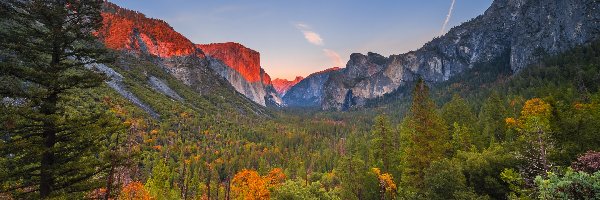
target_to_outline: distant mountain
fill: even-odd
[[[288,90],[299,82],[304,79],[303,77],[299,76],[296,77],[296,78],[292,80],[280,79],[278,78],[272,81],[273,86],[279,95],[281,96],[285,95],[285,94]]]
[[[156,57],[155,62],[186,85],[196,87],[200,94],[213,92],[215,87],[223,87],[220,83],[224,80],[234,89],[251,100],[263,106],[270,105],[278,106],[282,105],[282,100],[272,86],[270,78],[260,66],[260,53],[236,43],[204,44],[198,45],[193,43],[162,20],[149,18],[138,12],[122,8],[114,4],[106,2],[102,14],[104,19],[102,28],[98,31],[98,35],[108,48],[130,53]]]
[[[489,62],[497,58],[504,56],[508,57],[510,65],[506,67],[516,73],[546,54],[556,54],[570,49],[578,45],[587,43],[599,38],[600,28],[600,3],[596,0],[495,0],[483,15],[479,16],[452,29],[446,34],[427,43],[420,49],[403,54],[385,57],[375,53],[361,54],[352,54],[344,70],[330,75],[327,81],[321,81],[325,86],[316,86],[312,88],[323,88],[321,93],[313,93],[323,96],[310,96],[314,99],[322,99],[321,105],[323,109],[343,110],[353,107],[362,107],[367,100],[377,98],[393,92],[407,83],[414,81],[417,77],[421,77],[428,82],[442,82],[478,64]],[[289,99],[286,95],[283,100]],[[307,105],[315,102],[309,101]]]
[[[341,68],[335,67],[318,72],[312,74],[302,80],[293,86],[287,91],[283,97],[283,101],[287,106],[296,107],[317,107],[321,105],[323,94],[323,87],[325,83],[329,78],[331,74],[338,72],[342,69]]]

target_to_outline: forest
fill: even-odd
[[[69,8],[77,12],[69,12],[61,5],[38,3],[23,5],[15,10],[2,3],[0,26],[0,93],[2,97],[0,111],[0,199],[334,199],[600,199],[600,41],[589,43],[558,55],[540,54],[537,63],[517,72],[510,71],[506,57],[479,65],[443,83],[431,83],[421,80],[407,84],[396,93],[370,102],[368,107],[343,112],[300,109],[261,108],[262,116],[251,113],[251,105],[237,100],[227,101],[218,95],[229,94],[217,88],[215,94],[200,95],[170,76],[146,58],[106,49],[93,32],[101,25],[101,1],[72,1]],[[106,85],[107,76],[86,66],[94,63],[105,63],[126,78],[124,84],[159,113],[159,118],[151,116]],[[174,101],[143,84],[144,73],[163,78],[188,101]],[[246,107],[246,112],[237,112],[239,104]]]

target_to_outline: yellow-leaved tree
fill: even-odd
[[[545,176],[550,169],[551,165],[547,157],[548,151],[551,147],[550,136],[551,131],[550,120],[552,113],[552,108],[550,104],[539,98],[534,98],[526,101],[518,119],[508,118],[505,120],[508,126],[520,132],[519,139],[524,145],[520,152],[522,157],[526,163],[523,172],[527,180],[529,181],[537,175]]]
[[[372,172],[376,175],[379,182],[380,190],[380,195],[381,199],[395,199],[396,197],[397,187],[393,180],[393,176],[391,174],[387,173],[381,173],[380,169],[378,168],[372,168]]]

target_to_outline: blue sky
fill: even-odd
[[[403,53],[419,48],[426,42],[439,35],[453,0],[373,0],[369,1],[347,0],[179,0],[110,0],[123,7],[139,11],[150,17],[165,20],[176,30],[196,43],[238,42],[261,53],[261,64],[272,78],[283,78],[292,79],[297,75],[305,77],[313,72],[336,66],[344,67],[351,53],[360,53],[375,52],[386,56]],[[483,13],[491,4],[492,0],[456,0],[445,31]]]

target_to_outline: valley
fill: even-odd
[[[260,52],[235,41],[196,44],[165,22],[107,1],[88,0],[48,1],[8,1],[0,2],[0,92],[2,96],[0,118],[0,199],[595,199],[600,198],[600,14],[600,3],[596,0],[572,1],[494,0],[484,13],[451,29],[415,50],[387,57],[373,52],[351,54],[345,66],[327,66],[306,76],[296,76],[293,80],[271,77],[263,65]]]

